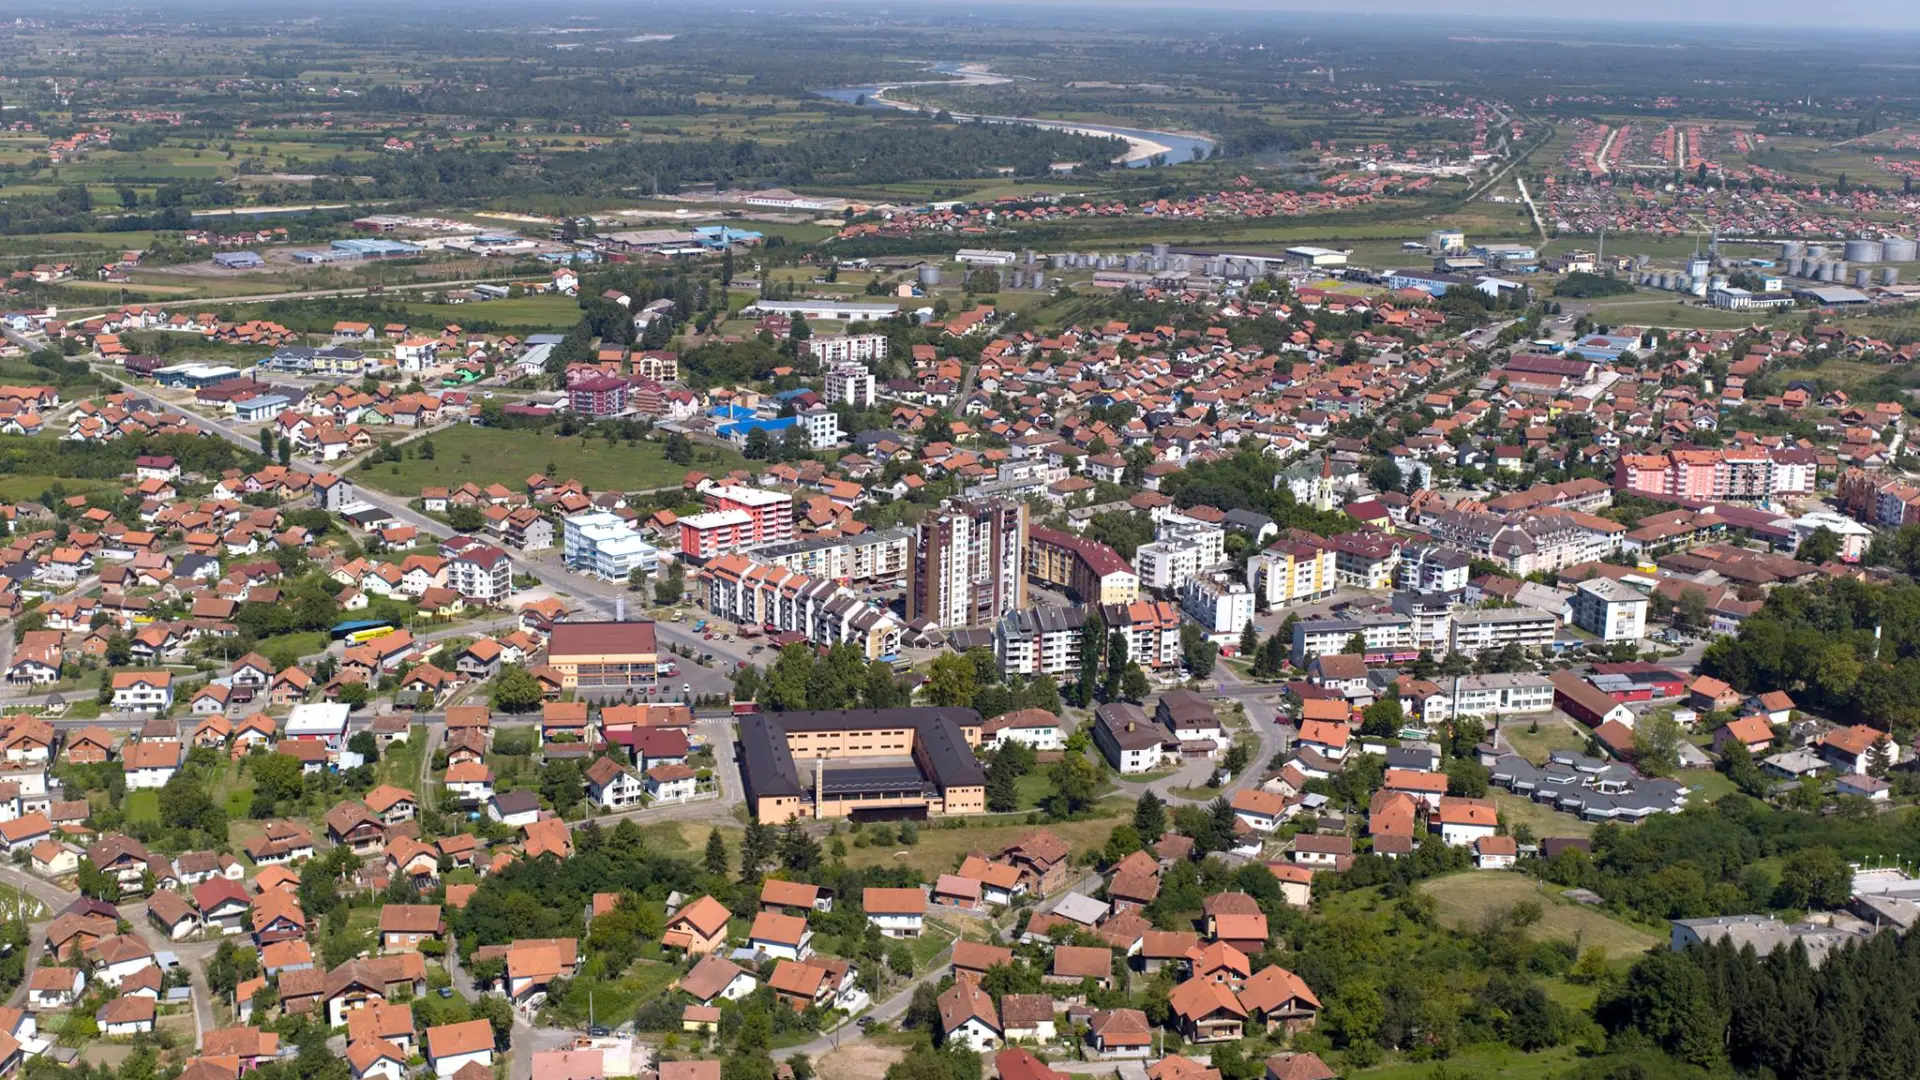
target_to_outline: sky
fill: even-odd
[[[1477,19],[1494,18],[1538,22],[1575,21],[1591,25],[1632,22],[1739,28],[1760,24],[1811,29],[1830,34],[1872,27],[1920,30],[1920,4],[1909,0],[1856,0],[1842,8],[1844,22],[1836,22],[1833,9],[1812,8],[1801,0],[1745,0],[1741,3],[1712,5],[1664,0],[1455,0],[1235,0],[1201,0],[1197,3],[1178,3],[1177,7],[1206,9],[1304,13],[1364,17],[1371,14],[1411,14],[1443,19],[1450,16]],[[1044,0],[1046,4],[1170,10],[1164,0]],[[991,4],[1024,4],[1027,0],[984,0]]]

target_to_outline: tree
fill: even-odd
[[[1107,635],[1105,678],[1106,694],[1109,699],[1116,698],[1119,694],[1120,685],[1129,661],[1129,641],[1127,631],[1117,628]]]
[[[276,753],[256,753],[245,759],[253,780],[254,792],[252,809],[257,812],[296,801],[303,796],[305,780],[300,760],[289,755]]]
[[[1052,816],[1065,819],[1092,806],[1096,800],[1101,779],[1099,768],[1083,755],[1070,755],[1050,766],[1047,775],[1054,789],[1044,800],[1045,807]]]
[[[494,680],[490,700],[493,708],[510,713],[524,713],[539,707],[544,698],[544,693],[538,680],[520,664],[510,664],[504,666]]]
[[[1181,650],[1183,662],[1192,678],[1202,680],[1209,678],[1213,671],[1219,647],[1195,623],[1183,622],[1180,629]]]
[[[1140,705],[1152,690],[1148,677],[1138,663],[1130,663],[1122,677],[1119,695],[1122,699]]]
[[[1260,640],[1258,631],[1253,621],[1249,619],[1243,629],[1238,644],[1238,655],[1244,659],[1249,659],[1256,656],[1260,647]]]
[[[1090,706],[1093,700],[1093,688],[1096,682],[1105,642],[1105,628],[1099,616],[1090,609],[1082,630],[1081,649],[1081,670],[1074,689],[1075,702],[1082,708]]]
[[[970,703],[979,690],[976,667],[970,659],[960,654],[947,652],[936,658],[931,667],[925,693],[929,701],[936,706],[960,706]]]
[[[778,842],[777,834],[771,826],[751,820],[746,827],[741,846],[741,875],[743,881],[756,881],[760,878],[762,868],[776,857]]]
[[[781,832],[778,847],[779,858],[784,868],[797,873],[806,873],[819,864],[821,857],[821,848],[817,841],[812,838],[798,818],[790,818]]]
[[[669,561],[666,573],[655,587],[655,602],[662,605],[672,605],[680,602],[684,592],[684,565],[678,558]]]
[[[373,764],[379,760],[379,748],[377,739],[371,730],[360,730],[351,736],[348,743],[348,750],[361,756],[364,764]]]
[[[1801,544],[1795,554],[1796,559],[1818,565],[1833,561],[1839,554],[1841,543],[1839,536],[1824,525],[1813,530]]]
[[[1362,714],[1361,734],[1374,737],[1393,737],[1405,726],[1406,720],[1398,695],[1394,693],[1389,693],[1367,707]]]
[[[1801,850],[1790,856],[1782,867],[1775,902],[1778,907],[1814,910],[1831,910],[1845,906],[1849,901],[1852,889],[1852,871],[1847,861],[1830,848],[1814,847]]]
[[[1165,804],[1156,794],[1149,790],[1143,793],[1136,802],[1132,822],[1135,833],[1147,843],[1153,843],[1167,832],[1168,822]]]
[[[1646,715],[1634,726],[1633,737],[1636,764],[1649,775],[1663,776],[1669,774],[1679,767],[1679,748],[1685,737],[1685,732],[1670,709],[1660,709]]]
[[[729,867],[729,855],[723,836],[717,828],[709,834],[704,855],[703,864],[708,873],[724,876]]]

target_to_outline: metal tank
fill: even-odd
[[[1780,247],[1780,258],[1787,259],[1804,256],[1806,249],[1804,242],[1791,240],[1782,243]]]
[[[1892,268],[1885,268],[1879,271],[1879,282],[1882,287],[1892,287],[1897,285],[1899,281],[1899,270]]]
[[[1864,289],[1870,287],[1872,272],[1867,269],[1861,268],[1854,271],[1854,286],[1859,289]]]
[[[1809,258],[1816,260],[1824,260],[1828,254],[1828,250],[1827,246],[1820,244],[1811,244],[1806,248],[1806,253]]]
[[[1879,262],[1883,256],[1882,244],[1878,241],[1870,240],[1848,240],[1844,246],[1844,256],[1849,262],[1866,263]]]
[[[918,273],[918,281],[923,286],[938,286],[941,282],[941,267],[929,264],[920,266]]]
[[[1920,255],[1920,248],[1913,239],[1889,234],[1882,242],[1883,260],[1889,262],[1912,262]]]
[[[1806,260],[1799,256],[1793,256],[1786,260],[1785,266],[1788,276],[1799,277],[1803,275]]]

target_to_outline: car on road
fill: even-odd
[[[857,1022],[857,1026],[863,1029],[870,1028],[876,1022],[874,1017],[870,1016],[861,1016]]]

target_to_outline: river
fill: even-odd
[[[953,113],[955,120],[975,120],[998,123],[1017,123],[1100,136],[1115,136],[1127,141],[1128,149],[1121,159],[1128,168],[1149,166],[1155,157],[1164,154],[1169,163],[1178,164],[1211,154],[1215,146],[1214,140],[1192,134],[1035,118]],[[919,107],[885,98],[888,91],[907,86],[946,84],[953,80],[920,80],[816,90],[817,95],[853,105],[864,99],[867,107],[918,111]],[[931,65],[932,71],[955,76],[977,85],[988,85],[1012,81],[1013,77],[995,74],[978,65],[942,62]]]

